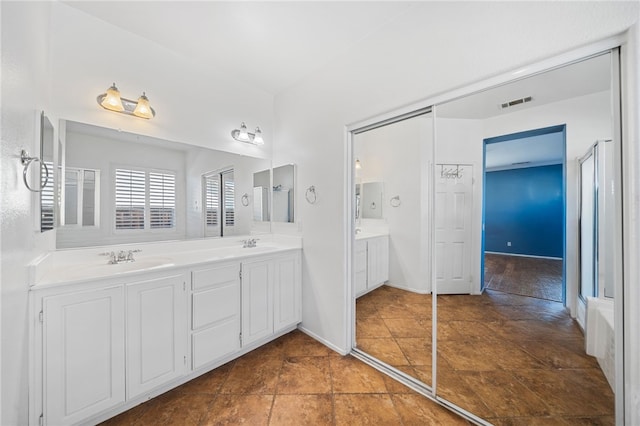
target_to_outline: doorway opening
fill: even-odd
[[[566,306],[566,125],[558,125],[484,139],[483,188],[482,266],[481,273],[484,278],[481,282],[483,288],[497,291],[559,302]]]

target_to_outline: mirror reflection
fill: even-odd
[[[61,119],[60,129],[66,129],[61,137],[65,146],[64,171],[65,180],[61,200],[61,225],[57,230],[57,248],[64,248],[124,243],[225,236],[270,231],[254,221],[252,204],[240,202],[243,194],[253,194],[254,172],[271,168],[270,160],[251,157],[138,135]]]
[[[605,294],[591,286],[588,298],[578,294],[584,279],[614,282],[613,261],[616,214],[613,201],[615,183],[605,167],[598,183],[593,172],[593,156],[584,162],[583,181],[579,188],[579,159],[599,141],[609,139],[615,128],[612,118],[611,54],[607,54],[434,107],[437,133],[435,152],[435,244],[438,315],[437,395],[493,423],[506,424],[560,423],[577,417],[589,423],[614,424],[613,364],[613,321],[600,320],[599,307],[609,303]],[[592,263],[583,265],[583,278],[577,274],[581,251]],[[595,199],[600,199],[605,222],[597,222]],[[609,337],[595,337],[592,331],[600,326]],[[595,261],[602,267],[598,275],[591,266]],[[577,211],[582,191],[583,211]],[[609,234],[605,242],[594,237]],[[530,101],[514,102],[531,97]]]
[[[355,181],[356,230],[354,250],[356,313],[356,348],[390,366],[427,384],[431,384],[432,362],[432,302],[428,263],[430,255],[429,224],[424,218],[429,201],[428,181],[424,179],[429,167],[432,139],[432,114],[425,114],[363,132],[354,135]]]
[[[271,185],[271,179],[270,170],[268,169],[253,173],[253,219],[256,221],[270,221],[270,213],[271,209],[270,204],[270,193],[269,189]]]
[[[273,222],[282,222],[293,223],[295,220],[295,198],[295,165],[291,164],[273,167],[273,190],[272,194],[273,200]]]
[[[56,147],[54,135],[54,128],[48,117],[43,112],[40,117],[40,145],[41,161],[39,162],[41,173],[40,179],[42,183],[40,194],[40,226],[41,232],[54,229],[57,220],[55,212],[56,186],[58,181],[57,172],[54,168],[55,161],[54,154]]]

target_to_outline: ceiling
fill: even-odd
[[[485,166],[488,171],[503,169],[508,169],[529,167],[553,164],[558,164],[563,161],[564,147],[562,133],[551,133],[548,134],[517,139],[501,142],[486,145],[486,161]]]
[[[485,119],[572,98],[609,90],[610,86],[610,79],[611,56],[605,54],[540,74],[490,89],[437,106],[437,116],[444,118]],[[531,102],[503,109],[500,104],[516,99],[520,99],[529,96],[533,97]],[[522,69],[512,74],[527,71]]]
[[[360,41],[400,15],[409,11],[416,3],[394,1],[366,2],[362,1],[319,2],[171,1],[63,1],[68,5],[115,26],[149,40],[209,67],[235,77],[254,87],[275,95],[350,49]]]

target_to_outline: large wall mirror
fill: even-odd
[[[353,150],[355,183],[384,182],[382,219],[365,219],[362,213],[354,234],[355,347],[369,356],[425,384],[429,394],[445,401],[480,424],[564,424],[578,421],[593,424],[615,424],[615,399],[616,383],[613,291],[605,291],[618,281],[621,260],[613,255],[620,250],[619,172],[620,168],[619,124],[611,119],[618,116],[617,51],[610,52],[432,107],[432,114],[401,121],[363,132],[354,131]],[[385,234],[389,236],[388,271],[384,285],[368,290],[366,278],[377,271],[360,265],[379,260],[386,254],[359,241]],[[580,169],[587,154],[598,149],[602,154],[596,161],[601,171],[580,181]],[[434,138],[407,133],[408,127],[426,117],[424,127]],[[580,294],[582,269],[596,282],[587,296]],[[428,303],[420,305],[417,301],[427,297],[433,286],[436,294],[436,317]],[[435,323],[437,358],[432,360],[430,323]],[[362,187],[352,189],[354,206],[362,208]],[[580,257],[592,260],[590,265],[580,264]],[[408,145],[398,148],[398,140]],[[421,288],[404,284],[419,283]]]
[[[57,248],[63,248],[124,243],[239,235],[260,232],[269,232],[269,222],[261,223],[254,221],[254,208],[251,204],[254,185],[254,173],[263,170],[270,171],[271,163],[269,159],[257,158],[148,137],[62,119],[60,128],[65,130],[64,187],[62,199],[61,225],[57,232]]]

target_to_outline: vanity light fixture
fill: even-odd
[[[359,159],[356,159],[355,164],[355,169],[357,170],[361,170],[362,168],[361,164]]]
[[[256,126],[255,133],[251,133],[247,131],[247,128],[244,122],[242,122],[240,128],[241,129],[234,129],[231,133],[232,137],[236,140],[241,142],[250,143],[256,145],[264,145],[264,141],[262,137],[262,133],[259,127]]]
[[[155,117],[155,111],[149,104],[149,100],[146,96],[145,92],[135,101],[125,98],[121,98],[120,93],[114,82],[113,85],[107,89],[106,93],[98,95],[97,100],[99,105],[108,110],[136,116],[142,118],[149,119]]]

